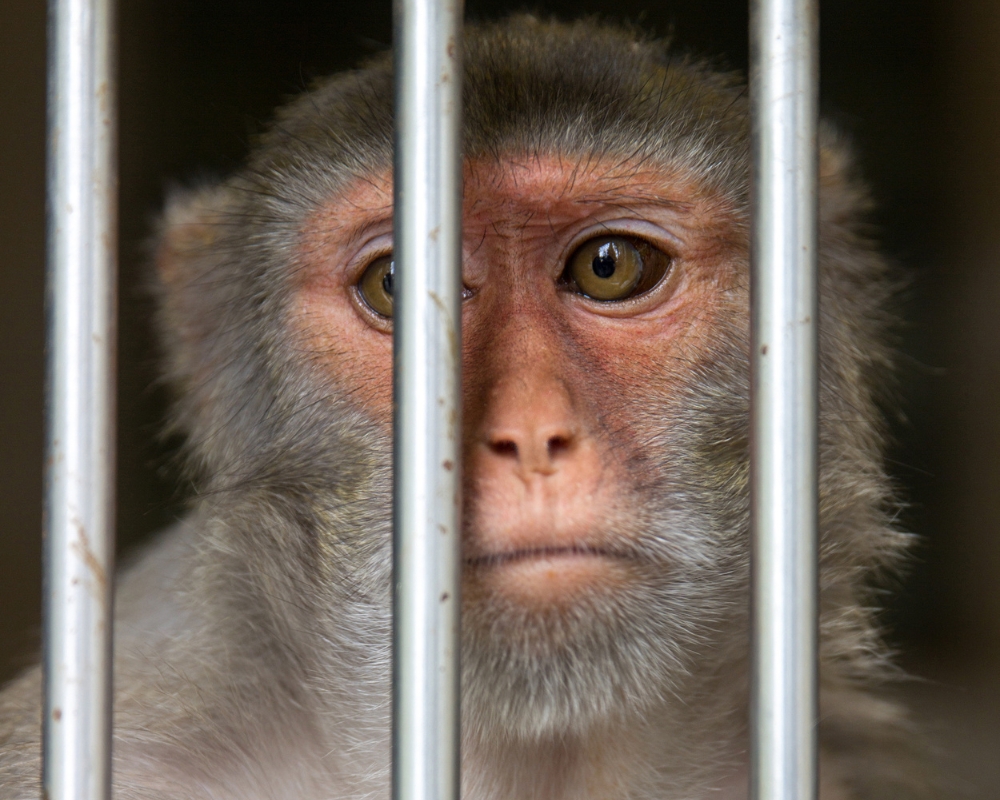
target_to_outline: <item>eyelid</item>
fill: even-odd
[[[368,240],[347,259],[345,273],[348,278],[347,282],[353,285],[358,283],[368,266],[376,260],[392,254],[393,250],[393,234],[389,233],[376,236]]]
[[[660,250],[673,260],[679,257],[678,252],[682,245],[680,238],[658,224],[644,220],[628,218],[607,220],[587,226],[574,234],[563,254],[561,260],[564,265],[581,246],[591,239],[606,236],[641,239]]]

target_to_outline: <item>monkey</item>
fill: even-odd
[[[524,15],[466,27],[463,46],[463,268],[462,795],[469,800],[600,798],[742,800],[748,792],[749,596],[749,269],[750,141],[747,94],[742,80],[623,24],[548,21]],[[234,176],[171,196],[159,226],[153,256],[165,379],[176,393],[168,429],[182,435],[187,473],[197,490],[188,513],[122,575],[116,597],[113,781],[116,800],[388,797],[390,760],[392,361],[392,60],[384,53],[355,70],[328,78],[281,110]],[[883,465],[895,280],[866,223],[871,202],[842,135],[824,125],[820,139],[820,797],[824,800],[939,797],[918,730],[887,691],[896,674],[877,624],[872,583],[899,563],[909,538],[891,524],[897,500]],[[0,796],[14,800],[39,796],[40,674],[35,668],[0,694]]]

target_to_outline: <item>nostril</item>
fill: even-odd
[[[513,440],[507,439],[498,439],[490,442],[488,447],[496,454],[502,456],[516,458],[518,457],[518,446]]]
[[[547,441],[547,450],[549,458],[555,458],[567,452],[571,446],[571,441],[570,437],[562,435],[556,435],[550,437]]]

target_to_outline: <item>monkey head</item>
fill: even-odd
[[[580,737],[621,724],[683,730],[669,759],[698,759],[703,746],[731,750],[736,761],[745,748],[748,642],[749,124],[744,84],[630,30],[520,18],[467,30],[464,54],[463,369],[464,374],[463,715],[468,747]],[[389,676],[392,371],[392,67],[388,56],[322,83],[280,112],[242,170],[224,183],[175,198],[165,217],[157,257],[168,378],[178,391],[172,424],[184,434],[205,532],[203,570],[260,658],[276,659],[321,695],[329,674],[346,676],[351,698],[384,715]],[[902,538],[887,526],[888,485],[882,469],[876,389],[888,363],[885,306],[892,287],[863,227],[867,201],[838,137],[824,129],[821,162],[821,673],[827,694],[869,673],[883,657],[864,598],[869,576],[897,552]]]

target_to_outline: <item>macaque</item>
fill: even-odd
[[[746,799],[748,775],[749,547],[748,432],[749,334],[749,120],[745,84],[630,29],[583,22],[564,24],[523,16],[467,29],[464,42],[464,418],[462,784],[466,800]],[[116,601],[114,784],[116,800],[320,800],[388,797],[390,756],[392,281],[392,63],[387,54],[352,72],[333,76],[282,110],[237,175],[171,198],[161,223],[155,257],[166,378],[177,393],[170,426],[185,436],[187,466],[198,490],[189,514],[122,575]],[[884,428],[878,409],[892,357],[887,341],[893,280],[867,233],[868,197],[836,132],[824,127],[821,139],[821,800],[936,797],[918,737],[903,710],[880,693],[894,674],[874,620],[872,580],[898,560],[907,538],[890,525],[895,500],[882,465]],[[35,669],[0,694],[0,796],[13,800],[39,796],[40,676]]]

